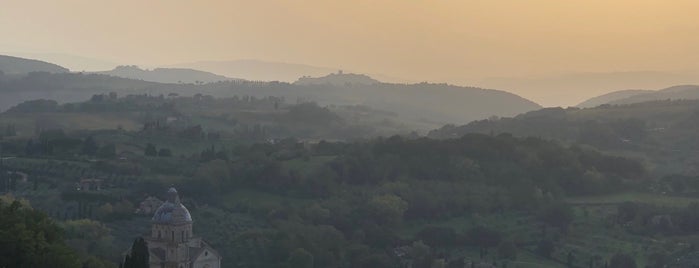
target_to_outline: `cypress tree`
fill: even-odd
[[[148,143],[146,146],[144,154],[147,156],[157,156],[157,150],[154,144]]]
[[[131,251],[124,259],[123,268],[149,268],[149,255],[147,243],[142,237],[138,237],[134,242],[132,246]]]
[[[97,152],[99,147],[92,136],[89,136],[83,143],[82,149],[82,153],[86,155],[95,155]]]

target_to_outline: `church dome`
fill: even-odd
[[[152,219],[153,222],[157,224],[164,224],[173,225],[187,223],[191,223],[192,219],[190,214],[188,210],[185,206],[181,204],[179,199],[178,194],[175,188],[170,188],[168,191],[168,200],[161,205],[156,211]]]

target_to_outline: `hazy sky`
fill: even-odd
[[[287,1],[141,0],[3,0],[0,9],[0,51],[72,54],[114,62],[153,66],[204,60],[257,59],[342,68],[360,72],[384,74],[416,81],[448,82],[463,85],[473,85],[488,77],[533,77],[582,72],[655,71],[699,71],[699,20],[697,16],[699,0],[585,0],[577,1],[555,0],[446,0],[344,1],[322,0]],[[512,89],[525,97],[551,105],[558,100],[536,93]],[[576,91],[570,96],[595,95]],[[572,104],[572,99],[560,99],[561,104]]]

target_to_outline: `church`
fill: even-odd
[[[202,238],[194,236],[193,231],[193,220],[188,210],[180,201],[178,193],[175,188],[169,188],[167,195],[167,199],[155,212],[152,218],[152,226],[150,236],[144,237],[148,245],[151,268],[220,268],[221,256],[207,243]]]

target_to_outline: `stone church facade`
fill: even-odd
[[[152,226],[150,236],[144,237],[148,245],[150,256],[150,268],[221,268],[221,256],[207,243],[200,237],[194,236],[193,231],[193,221],[189,212],[185,206],[181,203],[177,192],[175,188],[168,189],[168,198],[156,211],[152,219]]]

